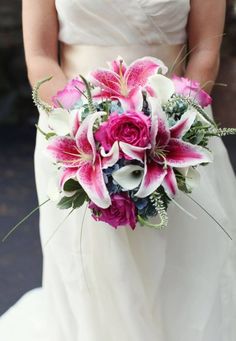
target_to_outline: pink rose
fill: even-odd
[[[125,194],[115,194],[111,196],[111,201],[112,203],[110,207],[103,209],[97,206],[92,202],[89,204],[89,208],[92,209],[93,213],[92,215],[94,219],[98,221],[102,221],[107,223],[115,228],[127,225],[134,229],[136,225],[137,220],[136,215],[136,209],[134,204],[129,197]]]
[[[172,81],[174,82],[175,90],[177,94],[182,94],[182,95],[191,97],[197,100],[202,107],[206,107],[208,105],[212,103],[212,98],[203,90],[202,90],[199,82],[193,80],[189,80],[188,78],[173,76]]]
[[[58,91],[56,95],[52,97],[52,101],[56,109],[62,105],[64,108],[69,110],[72,109],[75,104],[75,103],[79,101],[81,97],[81,93],[80,91],[84,91],[85,87],[84,83],[77,78],[75,78],[68,82],[64,89],[59,91]],[[77,87],[78,89],[75,88]]]
[[[95,134],[95,139],[103,146],[106,151],[109,151],[115,141],[120,141],[125,142],[134,146],[144,147],[147,146],[150,141],[150,121],[149,117],[140,112],[141,113],[135,112],[127,111],[119,115],[117,112],[113,112],[109,117],[108,121],[104,122],[99,128]]]

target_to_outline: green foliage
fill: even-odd
[[[204,126],[204,125],[202,122],[198,121],[196,121],[186,133],[183,137],[183,140],[190,143],[202,146],[202,147],[206,147],[208,143],[209,139],[208,134],[207,134],[209,130],[212,127],[208,126]]]
[[[86,192],[81,188],[77,190],[75,194],[69,197],[63,197],[57,205],[59,209],[67,209],[71,208],[75,209],[81,207],[84,203],[84,202],[88,200],[88,198]]]
[[[191,193],[191,190],[188,189],[186,185],[185,177],[178,171],[175,168],[174,170],[177,182],[178,188],[183,192],[187,193]]]
[[[79,189],[82,190],[82,188],[78,181],[71,179],[70,179],[66,181],[63,188],[65,192],[66,191],[69,192],[79,190]]]

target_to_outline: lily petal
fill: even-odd
[[[79,182],[87,194],[90,199],[98,206],[102,208],[108,208],[111,204],[111,199],[105,184],[101,164],[101,160],[99,155],[97,154],[94,164],[90,163],[86,163],[79,168],[76,175]]]
[[[50,114],[48,118],[48,124],[51,130],[52,129],[57,135],[61,136],[64,136],[70,133],[70,126],[69,122],[70,118],[70,114],[68,110],[57,108],[58,109],[54,109]]]
[[[78,168],[67,168],[63,170],[60,177],[60,181],[59,184],[62,189],[63,189],[65,182],[68,181],[68,180],[76,177],[77,169]]]
[[[127,165],[112,173],[112,176],[117,183],[126,191],[127,190],[132,190],[138,187],[143,177],[143,175],[144,169],[141,167],[137,165]]]
[[[70,110],[69,121],[70,130],[72,137],[75,137],[79,128],[79,127],[81,123],[81,110],[75,109],[71,111]]]
[[[171,138],[168,144],[168,146],[166,146],[166,161],[169,166],[174,167],[184,167],[193,166],[198,164],[211,162],[213,161],[213,157],[211,152],[210,152],[206,149],[200,146],[195,145],[179,140],[180,139]]]
[[[143,99],[141,87],[136,87],[132,89],[131,89],[127,96],[121,96],[121,95],[117,97],[115,96],[111,96],[119,99],[124,110],[129,110],[138,111],[138,112],[142,111],[143,103]]]
[[[124,142],[120,141],[119,144],[121,150],[128,156],[133,159],[139,160],[139,161],[143,162],[145,150],[151,148],[151,145],[149,145],[146,147],[142,147],[134,146]]]
[[[148,163],[146,159],[145,162],[144,175],[139,189],[137,193],[135,195],[138,197],[144,198],[154,192],[162,183],[166,175],[167,171],[167,170],[152,160],[151,159]]]
[[[81,162],[80,157],[77,146],[76,145],[75,140],[69,137],[56,137],[51,139],[49,144],[47,147],[47,149],[53,158],[58,162],[62,163],[64,167],[77,168],[80,164]]]
[[[167,102],[174,93],[175,91],[175,87],[173,81],[167,77],[164,76],[160,74],[157,74],[150,77],[149,77],[148,81],[148,85],[153,89],[156,95],[156,96],[161,103],[161,105],[166,104]]]
[[[163,110],[160,103],[157,99],[151,97],[148,99],[151,109],[151,121],[152,119],[150,135],[151,135],[151,144],[153,149],[156,145],[161,146],[165,146],[168,141],[170,137],[170,134],[167,120],[166,115]]]
[[[102,146],[101,149],[100,153],[102,157],[102,168],[105,169],[109,167],[112,167],[119,159],[119,148],[118,141],[115,141],[112,147],[108,153],[107,154]]]
[[[162,61],[156,58],[152,57],[144,57],[134,61],[127,69],[124,76],[126,80],[128,87],[128,88],[135,87],[138,85],[143,86],[146,84],[149,77],[157,73],[158,70],[161,69],[163,73],[166,73],[168,69],[167,68],[163,63]]]
[[[92,155],[93,161],[94,162],[96,154],[96,147],[94,139],[93,128],[93,126],[96,120],[106,113],[104,112],[95,112],[97,113],[90,114],[84,119],[80,126],[76,135],[76,144],[79,150],[83,152],[85,154]]]
[[[168,142],[170,138],[170,132],[168,124],[167,117],[165,113],[162,109],[159,102],[156,102],[157,107],[156,107],[158,118],[158,129],[156,137],[156,145],[157,147],[161,147],[165,146]]]
[[[176,179],[175,174],[172,168],[171,167],[167,167],[167,173],[164,179],[162,184],[167,195],[171,198],[175,196],[178,190],[177,182]]]
[[[181,118],[175,125],[170,128],[171,136],[173,138],[179,138],[183,137],[185,133],[189,130],[193,123],[196,117],[196,111],[190,110],[188,110],[183,114]]]
[[[125,72],[127,68],[127,67],[126,63],[125,63],[123,58],[120,56],[118,56],[117,59],[110,62],[108,62],[108,66],[109,66],[111,70],[118,74],[120,77],[120,70],[122,75],[124,75]],[[120,68],[120,63],[122,60],[122,64]]]
[[[110,70],[103,68],[99,68],[95,70],[91,72],[90,72],[88,77],[91,82],[95,85],[99,86],[112,94],[120,95],[120,77],[114,72]]]

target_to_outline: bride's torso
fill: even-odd
[[[69,78],[79,73],[86,75],[89,69],[99,66],[104,66],[107,60],[115,59],[120,54],[128,63],[137,58],[147,55],[152,55],[162,59],[167,65],[171,65],[186,40],[186,27],[190,5],[190,0],[80,0],[55,0],[59,23],[59,39],[61,43],[61,50],[62,66]],[[177,73],[181,72],[179,67]]]

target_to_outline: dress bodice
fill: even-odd
[[[59,35],[59,40],[67,44],[78,45],[78,44],[108,46],[138,44],[142,45],[163,44],[167,44],[171,45],[184,43],[186,39],[186,27],[190,5],[190,0],[92,0],[55,0],[58,14],[60,28]]]

